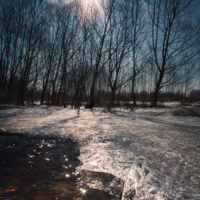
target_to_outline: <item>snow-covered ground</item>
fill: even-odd
[[[67,108],[39,106],[31,108],[32,107],[5,106],[0,105],[0,132],[23,133],[38,135],[50,135],[68,137],[77,140],[80,146],[80,159],[83,164],[76,170],[91,170],[110,173],[118,177],[123,179],[125,183],[123,195],[123,199],[129,199],[127,194],[135,199],[200,199],[200,107],[170,108],[138,108],[133,111],[121,108],[110,110],[99,108],[89,110],[82,108],[80,110]]]

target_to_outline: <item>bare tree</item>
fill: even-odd
[[[23,11],[23,17],[22,15],[23,25],[22,31],[21,42],[23,47],[21,51],[22,51],[23,56],[22,61],[19,67],[19,73],[20,81],[18,98],[17,102],[21,105],[24,105],[24,101],[26,89],[30,81],[30,77],[31,69],[38,63],[37,60],[38,52],[41,41],[41,36],[44,26],[44,22],[43,18],[41,21],[41,15],[42,9],[45,4],[46,3],[42,0],[38,1],[39,0],[30,1],[32,2],[28,1],[24,0],[23,2],[22,0],[22,8],[26,8],[27,9],[22,9]]]
[[[106,54],[106,58],[107,62],[104,64],[105,66],[104,68],[108,86],[111,90],[111,105],[113,108],[116,92],[116,91],[126,83],[131,80],[132,76],[127,72],[131,69],[129,67],[130,61],[129,57],[130,55],[130,40],[129,36],[131,24],[127,22],[128,15],[124,6],[120,3],[116,3],[113,7],[113,11],[109,23],[108,36],[106,42],[105,48]]]
[[[130,3],[127,11],[130,13],[129,22],[131,24],[130,35],[130,39],[132,54],[132,82],[132,86],[131,90],[133,103],[133,106],[136,106],[135,87],[136,89],[136,78],[148,65],[148,58],[146,55],[148,54],[148,50],[146,46],[148,29],[145,18],[146,18],[145,13],[145,8],[144,1],[135,0]]]
[[[109,21],[110,21],[113,10],[113,4],[108,5],[108,6],[105,12],[105,15],[103,23],[100,23],[95,26],[94,25],[94,30],[96,34],[97,35],[93,38],[96,39],[93,41],[95,44],[93,51],[95,52],[94,57],[94,63],[92,66],[92,74],[91,72],[92,79],[92,83],[91,87],[90,94],[92,97],[94,95],[95,87],[98,76],[104,66],[104,61],[105,63],[104,56],[104,48],[107,35],[107,33],[109,25]],[[96,23],[95,21],[94,24]]]
[[[1,19],[0,17],[1,23],[1,36],[0,38],[1,42],[0,69],[0,73],[1,79],[0,77],[1,82],[0,84],[3,90],[6,90],[6,101],[10,104],[13,100],[13,85],[21,62],[22,56],[22,52],[20,47],[23,46],[20,44],[21,30],[23,25],[22,22],[22,17],[20,14],[20,6],[19,1],[13,1],[9,0],[11,1],[2,1],[0,2],[1,14]]]
[[[47,35],[45,35],[45,42],[43,48],[43,52],[41,52],[45,55],[44,57],[45,61],[43,69],[43,81],[42,79],[43,85],[41,97],[41,104],[43,104],[45,96],[46,90],[50,83],[50,76],[53,70],[53,72],[55,72],[55,68],[57,68],[57,66],[58,62],[57,62],[59,54],[60,54],[60,47],[59,49],[60,44],[59,42],[61,34],[61,23],[57,23],[55,22],[57,18],[56,17],[56,7],[55,9],[52,5],[50,8],[50,11],[51,15],[49,23],[49,27],[47,31]],[[49,89],[49,94],[50,92],[50,87]]]
[[[183,68],[185,65],[195,61],[198,51],[196,45],[198,38],[197,32],[194,26],[190,22],[188,18],[189,17],[188,12],[191,8],[192,4],[195,0],[187,0],[183,1],[177,0],[146,0],[150,19],[151,27],[151,41],[149,41],[149,46],[151,51],[153,55],[151,58],[155,67],[155,86],[154,95],[152,103],[152,106],[157,106],[157,102],[159,90],[165,86],[172,84],[174,82],[179,83],[181,79],[179,75],[180,68]],[[165,76],[168,74],[173,74],[173,76]]]
[[[63,28],[61,39],[61,48],[62,56],[60,57],[61,61],[61,65],[60,74],[58,82],[58,87],[56,105],[59,105],[61,95],[62,93],[62,102],[66,107],[66,99],[68,95],[69,89],[66,88],[70,85],[68,85],[68,79],[70,68],[70,66],[73,61],[75,55],[79,48],[80,48],[81,42],[78,36],[78,29],[79,23],[78,25],[77,21],[72,14],[72,12],[70,12],[71,8],[66,8],[64,7],[62,11],[62,30]],[[67,12],[67,16],[63,14]]]

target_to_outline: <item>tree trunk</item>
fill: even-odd
[[[60,104],[60,98],[61,88],[61,86],[57,95],[56,104],[58,107]]]
[[[134,87],[135,83],[135,78],[133,76],[132,85],[132,95],[133,103],[133,107],[136,107],[137,106],[136,102],[135,93]]]
[[[36,86],[34,86],[31,92],[31,99],[32,105],[36,105],[34,103],[34,99],[33,95],[35,87]]]
[[[153,99],[152,103],[152,107],[157,107],[158,96],[160,88],[161,83],[163,78],[164,72],[165,71],[161,71],[160,74],[158,82],[157,82],[155,90]]]
[[[114,107],[115,96],[116,88],[114,87],[112,88],[111,89],[111,107]]]
[[[56,104],[56,95],[57,97],[55,89],[55,83],[53,81],[52,88],[53,88],[52,91],[52,100],[51,104],[54,105]]]
[[[24,106],[24,99],[26,87],[22,82],[21,85],[21,86],[19,91],[17,104],[21,106]]]
[[[41,106],[44,102],[44,98],[46,90],[46,86],[44,86],[42,91],[41,98]]]
[[[8,103],[13,103],[13,97],[12,99],[13,91],[13,77],[11,77],[10,80],[8,87],[8,92],[7,99]]]
[[[64,91],[62,93],[62,106],[63,104],[65,109],[66,107],[66,103],[68,95],[66,93],[67,89],[66,91],[66,85],[65,83]]]
[[[159,90],[159,87],[157,83],[156,85],[156,89],[155,89],[153,98],[152,107],[157,107],[157,102]]]
[[[94,95],[95,82],[96,79],[94,78],[91,88],[90,95]]]

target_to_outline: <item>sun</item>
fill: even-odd
[[[98,13],[102,18],[104,15],[104,11],[102,5],[102,0],[80,0],[80,4],[82,9],[82,18],[84,18],[86,16],[93,16]]]
[[[102,5],[106,0],[48,0],[49,3],[54,4],[58,4],[62,6],[70,4],[74,2],[75,2],[76,8],[76,15],[79,16],[81,24],[86,18],[87,20],[92,18],[92,19],[97,16],[97,15],[101,17],[101,18],[104,17],[104,10]]]

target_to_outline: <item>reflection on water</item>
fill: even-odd
[[[43,137],[36,137],[19,134],[0,134],[0,199],[26,199],[30,200],[59,199],[69,200],[76,199],[84,199],[82,200],[90,199],[92,200],[121,199],[124,184],[123,181],[110,174],[89,171],[85,170],[80,172],[76,171],[76,167],[80,165],[80,162],[78,158],[79,154],[79,150],[77,146],[77,143],[70,139]]]
[[[94,200],[120,200],[122,197],[124,182],[120,179],[108,173],[97,172],[85,170],[83,170],[80,175],[78,179],[77,184],[80,188],[83,188],[82,192],[86,194],[83,196],[83,200],[89,199]]]
[[[78,196],[80,192],[76,187],[77,174],[75,172],[76,167],[80,164],[80,162],[77,157],[79,156],[79,151],[77,148],[77,144],[70,139],[32,137],[25,135],[1,135],[0,140],[1,144],[0,149],[0,172],[1,176],[0,189],[0,197],[11,199],[71,199],[75,196]]]

